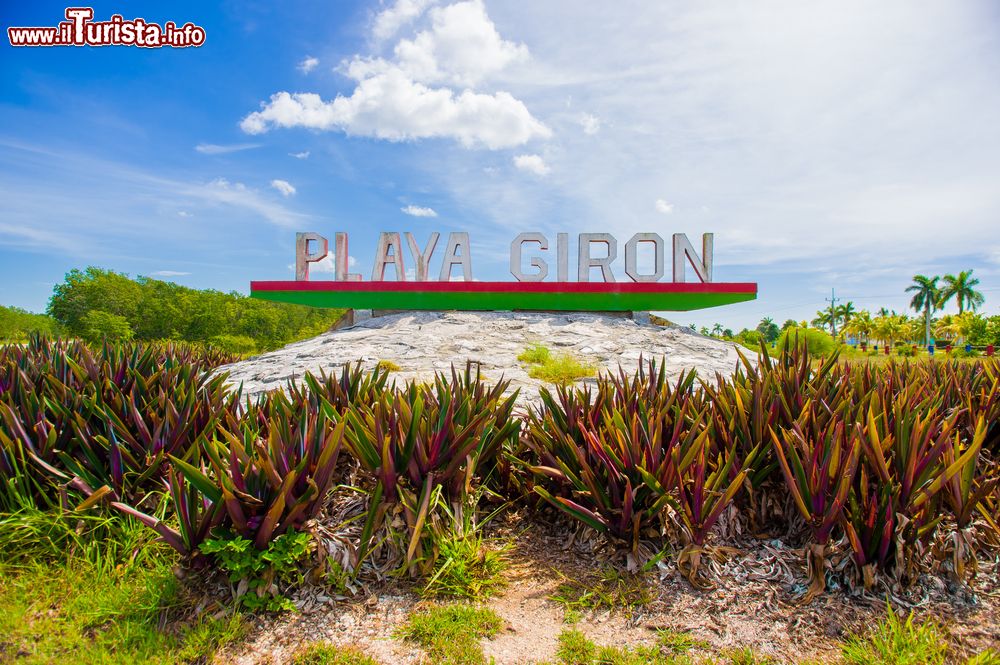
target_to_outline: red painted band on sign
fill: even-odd
[[[757,293],[757,283],[694,283],[612,282],[473,282],[353,281],[304,281],[287,280],[283,281],[251,281],[251,291],[260,292],[306,291],[345,292],[410,292],[553,293],[596,293],[600,294],[625,293]]]

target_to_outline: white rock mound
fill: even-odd
[[[717,372],[731,375],[739,361],[735,344],[709,338],[680,327],[665,327],[607,315],[576,313],[459,312],[408,312],[368,319],[348,328],[332,331],[241,362],[222,367],[217,371],[228,372],[231,385],[242,384],[245,396],[285,387],[288,381],[301,378],[306,372],[339,372],[343,364],[361,361],[364,368],[372,368],[380,361],[390,361],[401,367],[391,375],[399,384],[411,379],[431,380],[436,372],[449,373],[452,365],[463,371],[467,360],[479,361],[484,378],[495,381],[503,377],[511,380],[511,389],[521,388],[519,402],[523,405],[534,401],[543,382],[528,376],[527,369],[516,357],[531,344],[545,344],[554,354],[567,353],[606,372],[618,372],[619,365],[631,374],[638,366],[640,357],[665,362],[669,374],[675,378],[682,370],[696,369],[702,378],[713,380]]]

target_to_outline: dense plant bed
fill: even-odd
[[[829,587],[862,590],[908,586],[928,573],[964,585],[999,542],[1000,369],[993,359],[972,363],[890,361],[883,365],[840,363],[836,357],[816,363],[802,350],[744,360],[732,376],[671,378],[653,361],[633,375],[600,376],[594,385],[545,391],[527,414],[517,414],[506,384],[486,385],[470,365],[431,384],[389,385],[384,369],[367,374],[354,366],[330,376],[307,376],[287,389],[246,400],[208,371],[228,359],[184,348],[127,344],[91,349],[82,344],[35,339],[25,346],[0,349],[0,511],[42,508],[128,515],[152,528],[192,568],[224,568],[236,596],[250,609],[284,607],[283,597],[298,584],[325,580],[346,594],[366,580],[393,574],[422,579],[428,588],[456,588],[447,576],[475,568],[484,555],[481,525],[497,508],[517,502],[533,512],[551,507],[593,532],[631,570],[671,560],[695,588],[711,587],[717,566],[737,537],[781,542],[804,552],[808,601]]]

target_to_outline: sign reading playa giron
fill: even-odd
[[[608,233],[580,233],[576,238],[576,281],[570,281],[570,235],[558,232],[553,248],[548,237],[538,232],[520,233],[510,244],[510,271],[517,282],[478,281],[473,278],[471,243],[467,232],[448,233],[435,281],[431,278],[432,262],[442,234],[433,231],[423,245],[410,233],[381,232],[369,282],[349,270],[347,233],[335,233],[334,281],[309,280],[310,265],[328,258],[330,251],[328,239],[315,232],[296,233],[295,281],[251,281],[251,297],[319,307],[402,310],[681,311],[711,307],[756,299],[756,283],[713,283],[713,234],[703,234],[700,255],[684,233],[671,235],[670,281],[665,281],[666,243],[657,233],[636,233],[625,244],[621,266],[617,239]],[[639,250],[652,251],[652,269],[639,270]],[[698,281],[687,282],[688,267]],[[594,274],[600,274],[600,281],[590,281]],[[388,270],[394,279],[385,279]],[[557,279],[548,281],[553,271]]]

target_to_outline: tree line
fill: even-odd
[[[173,283],[141,276],[134,279],[124,274],[92,267],[82,270],[73,270],[66,274],[64,281],[55,286],[45,316],[7,308],[0,311],[0,338],[22,339],[33,332],[73,335],[89,341],[114,340],[173,340],[206,344],[237,353],[250,353],[278,348],[288,343],[324,332],[343,315],[343,310],[321,309],[252,299],[239,293],[192,289]]]

